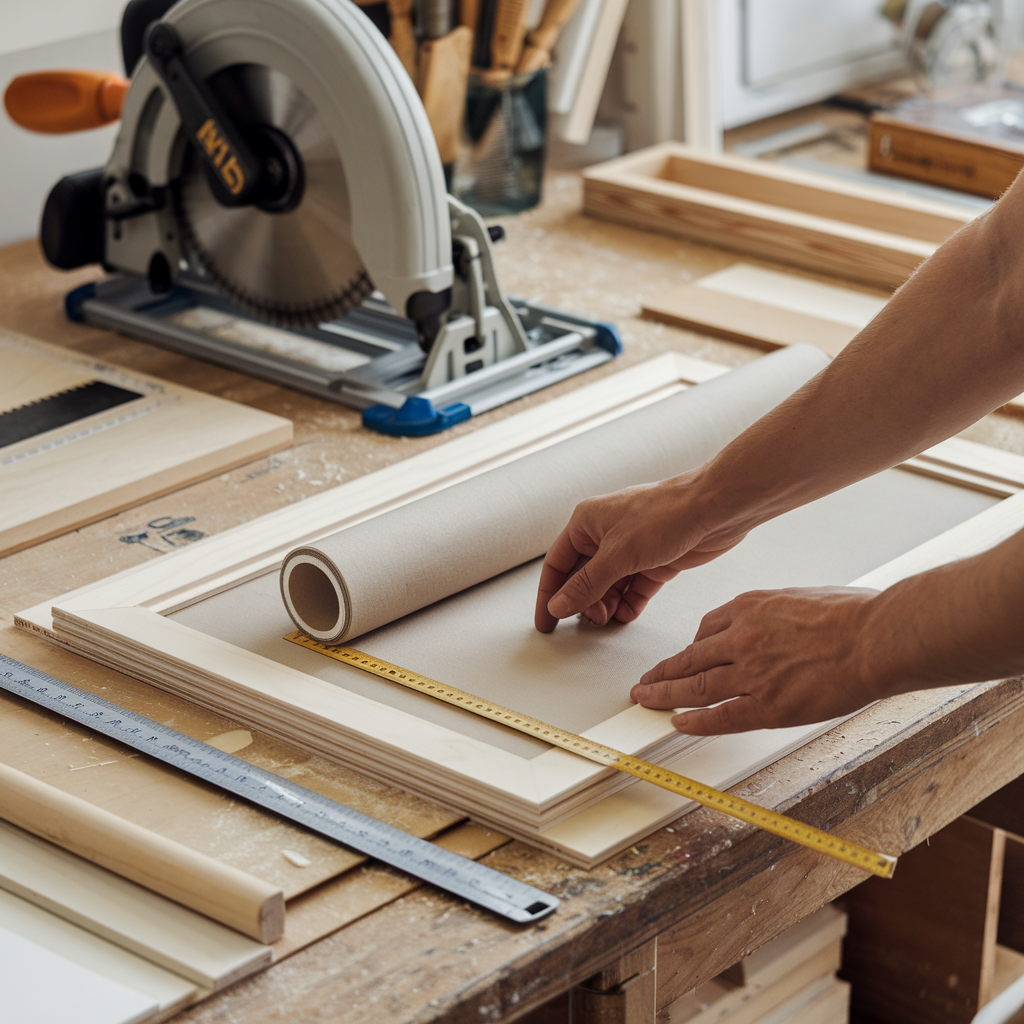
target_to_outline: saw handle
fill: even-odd
[[[19,76],[10,81],[3,100],[8,114],[18,126],[40,133],[61,134],[100,127],[119,119],[129,84],[128,80],[114,73],[76,70],[38,72]]]

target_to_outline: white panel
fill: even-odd
[[[757,87],[784,80],[822,68],[849,62],[891,49],[895,44],[895,27],[880,14],[878,0],[845,0],[823,3],[819,0],[743,0],[743,29],[746,84]]]
[[[43,135],[20,129],[3,112],[0,116],[0,144],[2,183],[0,190],[0,246],[36,235],[44,202],[53,184],[65,174],[104,165],[113,147],[117,125],[66,135]],[[17,75],[33,71],[61,68],[80,68],[122,72],[118,32],[112,28],[103,32],[15,53],[0,54],[0,92]],[[24,0],[0,0],[4,14],[15,6],[39,9]]]
[[[119,27],[125,0],[45,0],[34,2],[26,0],[0,0],[0,55],[42,46]]]
[[[135,1024],[153,1014],[159,1008],[152,1000],[69,960],[55,954],[21,936],[0,928],[0,990],[3,1002],[3,1019],[6,1024],[67,1024],[73,1020],[77,1024]]]

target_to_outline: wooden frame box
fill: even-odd
[[[583,211],[593,216],[890,289],[897,288],[940,243],[973,218],[974,214],[951,205],[902,195],[880,187],[865,186],[824,175],[736,157],[702,153],[676,142],[665,142],[585,170]]]
[[[548,848],[577,863],[590,866],[686,811],[688,802],[652,786],[627,786],[632,780],[554,749],[527,760],[340,688],[182,625],[167,615],[277,568],[288,550],[580,432],[727,371],[725,367],[678,355],[666,355],[320,495],[258,519],[153,563],[145,564],[18,614],[17,622],[78,652],[258,728],[446,802],[479,820]],[[668,761],[670,767],[718,787],[730,786],[829,728],[819,725],[700,740]],[[985,549],[1024,525],[1024,498],[1004,501],[860,579],[861,585],[883,587],[925,567]],[[951,441],[910,462],[908,468],[1001,497],[1024,490],[1024,458],[962,441]],[[674,736],[668,714],[634,706],[587,731],[587,735],[631,752],[645,751]]]

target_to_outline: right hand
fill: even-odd
[[[541,574],[534,623],[540,632],[551,632],[559,620],[581,613],[600,626],[612,620],[628,622],[636,618],[656,592],[682,570],[706,563],[736,545],[746,535],[742,532],[709,534],[698,520],[691,497],[700,490],[696,482],[700,469],[658,483],[634,487],[581,502],[547,554]]]

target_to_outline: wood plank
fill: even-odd
[[[188,909],[10,825],[0,822],[0,887],[200,985],[213,989],[224,987],[272,963],[272,950]]]
[[[149,498],[166,493],[289,445],[293,435],[289,420],[72,354],[65,350],[6,330],[0,332],[0,358],[14,357],[20,364],[9,395],[0,387],[0,409],[7,409],[41,388],[40,377],[49,377],[53,393],[68,386],[69,374],[108,382],[140,394],[139,399],[0,448],[0,486],[9,493],[18,492],[18,502],[5,502],[0,513],[0,555],[13,552],[94,521]]]
[[[6,764],[165,838],[234,867],[282,890],[288,900],[362,863],[365,858],[164,765],[24,701],[0,693],[0,744]],[[461,815],[428,801],[256,732],[249,743],[233,755],[422,838],[433,836],[461,820]],[[238,729],[239,722],[202,710],[197,706],[64,651],[8,624],[0,629],[0,650],[8,655],[207,743]],[[300,869],[281,854],[286,849],[300,853],[310,864]]]
[[[859,333],[859,329],[830,320],[772,306],[755,300],[728,295],[695,285],[684,284],[664,293],[645,299],[641,310],[645,317],[712,336],[772,349],[792,344],[812,344],[834,357]]]
[[[273,942],[283,934],[285,907],[281,889],[221,862],[143,828],[123,818],[0,763],[0,817],[44,839],[264,943]]]

